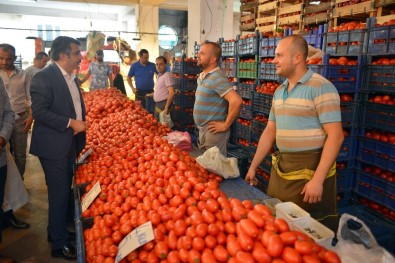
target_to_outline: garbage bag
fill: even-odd
[[[172,144],[176,147],[181,149],[182,150],[187,151],[191,151],[192,149],[191,137],[190,136],[188,132],[174,131],[169,133],[164,137],[164,138],[168,140],[168,142]]]
[[[227,158],[221,154],[219,148],[216,146],[214,146],[205,151],[204,154],[196,158],[196,161],[202,166],[209,171],[219,175],[226,179],[232,178],[236,178],[240,176],[240,173],[238,167],[237,160],[235,157],[231,157]]]
[[[159,115],[159,119],[160,123],[167,125],[167,127],[172,128],[174,125],[173,121],[171,119],[170,114],[165,115],[164,111],[161,111]]]

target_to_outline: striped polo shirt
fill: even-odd
[[[228,102],[223,98],[227,93],[233,89],[233,87],[224,73],[218,66],[217,68],[210,72],[206,74],[203,78],[199,77],[197,81],[197,87],[195,95],[195,101],[193,113],[194,121],[198,126],[202,126],[206,125],[211,121],[225,121],[227,116],[228,108]]]
[[[288,85],[288,79],[277,89],[274,95],[269,120],[276,122],[276,144],[280,151],[287,152],[296,152],[323,148],[327,135],[323,128],[322,124],[334,122],[341,122],[340,100],[338,92],[331,82],[320,75],[315,73],[309,69],[303,77],[298,82],[288,95],[287,91]]]

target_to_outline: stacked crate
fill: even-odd
[[[295,34],[301,32],[302,28],[302,20],[303,4],[298,1],[292,0],[280,0],[279,7],[277,14],[277,24],[278,28],[292,28]]]
[[[197,86],[197,80],[198,76],[201,71],[200,67],[198,67],[196,59],[191,58],[187,58],[184,56],[176,59],[173,66],[173,73],[175,93],[173,101],[174,109],[172,113],[172,117],[174,124],[174,129],[177,130],[187,131],[192,134],[194,133],[193,110],[195,99],[195,93]]]
[[[304,27],[311,25],[323,24],[328,23],[331,17],[331,8],[332,2],[331,0],[327,0],[321,1],[317,6],[317,1],[307,0],[303,10],[303,23]]]
[[[250,143],[250,136],[252,113],[252,92],[256,86],[258,60],[258,50],[259,36],[258,32],[256,32],[242,37],[238,36],[237,39],[237,62],[238,60],[237,69],[238,88],[237,91],[243,100],[240,114],[236,124],[236,145],[248,152]]]
[[[318,49],[322,49],[324,32],[325,31],[325,27],[324,25],[321,25],[317,26],[313,27],[315,28],[310,27],[309,29],[305,31],[306,33],[302,35],[306,40],[308,44]]]
[[[240,13],[240,31],[255,31],[256,25],[257,4],[256,0],[241,0]]]
[[[333,17],[333,22],[336,27],[338,24],[338,20],[343,19],[347,19],[351,18],[353,19],[358,16],[361,16],[365,18],[368,17],[372,17],[376,15],[377,10],[374,5],[374,0],[362,1],[339,0],[335,0],[334,5],[332,17]]]
[[[276,0],[260,0],[258,4],[257,18],[256,21],[258,31],[267,35],[274,35],[274,32],[275,34],[277,28],[276,24],[278,7],[278,1]]]
[[[222,49],[222,55],[220,63],[220,67],[225,73],[231,83],[237,88],[238,84],[237,73],[237,58],[236,60],[237,52],[237,42],[235,39],[225,40],[222,38],[218,39]],[[231,127],[229,143],[236,144],[236,129],[237,123],[236,125],[236,121]],[[241,155],[241,153],[237,155]]]
[[[361,122],[362,128],[358,136],[359,144],[357,155],[357,176],[355,184],[355,192],[358,201],[372,208],[385,217],[394,220],[395,216],[395,120],[395,55],[394,44],[387,40],[391,34],[391,30],[395,30],[394,26],[377,26],[374,22],[369,25],[367,33],[369,35],[368,58],[364,73],[363,92],[363,98]]]

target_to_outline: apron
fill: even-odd
[[[295,203],[303,209],[310,213],[312,217],[329,228],[336,233],[338,222],[338,216],[336,194],[337,196],[336,181],[336,163],[334,163],[324,181],[321,201],[314,204],[303,202],[304,195],[300,194],[307,182],[312,178],[321,158],[322,149],[314,150],[300,152],[275,152],[272,157],[272,168],[267,193],[271,197],[277,198],[283,201],[289,201]]]

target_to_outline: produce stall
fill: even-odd
[[[258,189],[247,184],[242,179],[224,180],[219,176],[204,169],[187,153],[170,144],[162,138],[171,130],[156,121],[154,117],[114,89],[92,91],[83,95],[87,108],[87,120],[89,127],[87,134],[87,145],[83,154],[86,159],[79,164],[75,172],[75,197],[78,262],[158,262],[165,259],[169,262],[224,262],[231,258],[237,262],[279,258],[287,259],[316,257],[325,262],[341,262],[336,253],[329,250],[334,233],[328,229],[315,228],[314,232],[329,231],[329,237],[324,233],[313,237],[308,230],[315,227],[310,223],[298,230],[294,220],[301,214],[294,209],[286,206],[281,217],[274,217],[273,208],[263,204],[269,197]],[[129,244],[133,238],[138,236],[138,240]],[[148,232],[141,230],[143,226]]]

